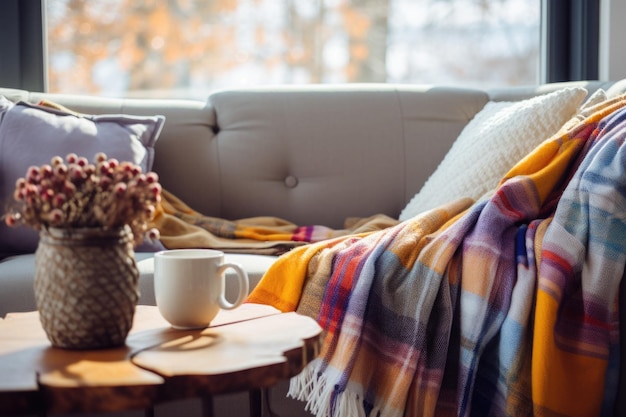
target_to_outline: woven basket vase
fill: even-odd
[[[36,268],[34,287],[37,306],[44,331],[53,346],[71,349],[92,349],[113,347],[123,345],[132,325],[136,304],[139,296],[138,287],[139,272],[134,258],[133,237],[129,227],[116,229],[84,228],[71,229],[51,228],[40,231],[40,239],[35,258]]]

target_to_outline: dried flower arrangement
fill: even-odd
[[[140,167],[130,162],[120,162],[113,158],[108,159],[104,153],[97,154],[92,164],[85,158],[72,153],[66,156],[65,161],[59,156],[53,157],[50,164],[45,164],[39,167],[33,166],[28,169],[25,177],[18,179],[15,186],[14,199],[18,204],[5,215],[5,223],[12,227],[22,224],[30,226],[37,230],[51,227],[62,228],[103,228],[108,229],[129,226],[137,244],[145,238],[158,239],[158,229],[148,229],[148,224],[155,212],[155,206],[161,199],[161,187],[155,172],[143,173]]]

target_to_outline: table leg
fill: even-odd
[[[209,395],[207,395],[202,397],[202,417],[213,417],[214,414],[213,409],[213,397]]]
[[[249,392],[249,399],[250,417],[262,417],[263,413],[263,408],[262,389],[251,389]]]
[[[253,389],[249,391],[250,417],[280,417],[271,409],[269,388],[265,388],[263,389]]]

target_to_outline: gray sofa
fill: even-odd
[[[298,224],[320,224],[339,229],[347,217],[364,217],[380,213],[396,218],[434,170],[464,127],[490,101],[512,101],[524,99],[567,86],[584,86],[590,93],[602,87],[609,96],[626,91],[626,79],[618,82],[577,82],[513,88],[476,89],[455,87],[375,84],[363,85],[275,87],[223,90],[211,94],[206,101],[141,99],[120,99],[86,96],[48,94],[0,88],[0,94],[12,101],[22,100],[36,102],[44,98],[83,113],[120,113],[138,115],[164,115],[166,120],[157,142],[153,170],[158,173],[163,186],[202,214],[228,219],[235,219],[265,215],[283,218]],[[0,246],[0,318],[9,312],[35,310],[32,283],[34,270],[33,254],[16,254]],[[228,254],[227,260],[241,263],[251,276],[251,289],[275,259],[272,255]],[[139,304],[154,304],[151,253],[136,253],[141,274]],[[274,408],[281,415],[305,415],[302,404],[285,398],[284,386],[273,392]],[[241,404],[234,396],[226,396],[215,404],[228,415],[233,415]],[[180,411],[179,404],[165,404],[156,410],[158,416]]]

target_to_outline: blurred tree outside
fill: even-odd
[[[337,83],[373,82],[505,85],[534,83],[537,79],[539,46],[540,0],[98,0],[47,0],[48,64],[49,91],[101,95],[204,98],[211,91],[220,88],[267,84]]]

